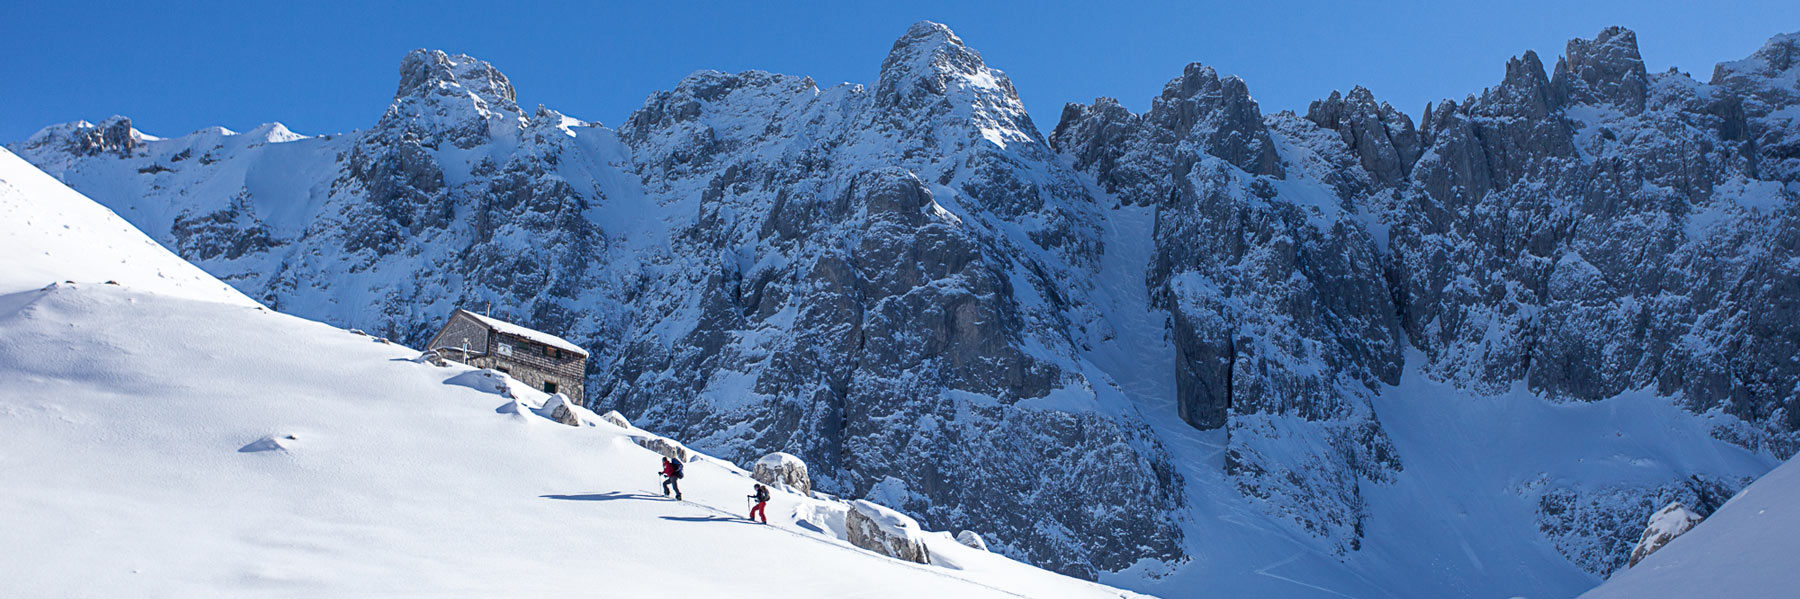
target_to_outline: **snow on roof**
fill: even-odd
[[[466,314],[487,326],[502,333],[516,336],[578,354],[584,357],[590,356],[588,352],[580,347],[560,337],[462,309],[457,310],[461,313]]]

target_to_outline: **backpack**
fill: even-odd
[[[684,467],[682,463],[678,461],[671,461],[673,468],[673,473],[672,477],[675,479],[683,479]]]

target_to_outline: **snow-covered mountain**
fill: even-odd
[[[495,372],[428,364],[413,350],[362,334],[270,311],[186,263],[92,201],[0,149],[0,250],[8,266],[0,274],[0,468],[9,483],[0,489],[1,575],[8,596],[647,596],[672,593],[700,597],[899,596],[1123,598],[1137,595],[1055,574],[960,544],[946,533],[922,533],[932,565],[909,563],[861,549],[844,540],[848,503],[777,490],[766,526],[742,518],[752,481],[743,469],[703,455],[688,465],[682,502],[658,495],[657,454],[640,446],[651,434],[584,413],[585,426],[567,427],[530,410],[550,399]]]
[[[1532,52],[1510,62],[1498,87],[1429,108],[1417,123],[1360,88],[1316,102],[1306,115],[1261,113],[1244,81],[1192,64],[1139,116],[1110,99],[1069,107],[1049,137],[1030,121],[1011,82],[941,24],[918,23],[895,42],[872,88],[759,72],[699,72],[654,95],[618,129],[521,106],[504,74],[475,58],[418,50],[405,57],[394,102],[373,128],[336,136],[301,137],[274,123],[243,134],[217,129],[165,140],[140,134],[123,118],[50,127],[12,148],[250,296],[286,312],[418,343],[457,305],[481,305],[589,347],[591,403],[741,465],[777,449],[806,458],[824,491],[899,506],[932,528],[977,530],[999,551],[1055,570],[1167,595],[1573,596],[1624,565],[1649,513],[1676,498],[1704,514],[1795,450],[1800,397],[1795,149],[1799,35],[1778,36],[1752,58],[1720,65],[1709,83],[1646,70],[1626,29],[1572,42],[1550,73]]]

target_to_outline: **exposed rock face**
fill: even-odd
[[[1644,533],[1627,562],[1627,567],[1633,567],[1650,555],[1690,529],[1704,518],[1688,509],[1679,502],[1671,502],[1650,517]]]
[[[1145,115],[1132,115],[1111,98],[1101,98],[1088,108],[1073,104],[1064,108],[1063,119],[1048,140],[1060,152],[1074,156],[1077,168],[1091,173],[1104,188],[1126,202],[1152,206],[1178,192],[1179,184],[1203,157],[1214,157],[1250,174],[1281,178],[1284,169],[1257,107],[1244,82],[1236,77],[1220,78],[1213,68],[1196,63],[1187,66],[1182,76],[1170,81]]]
[[[1721,429],[1719,434],[1782,456],[1792,454],[1796,408],[1794,351],[1795,323],[1796,201],[1783,151],[1758,150],[1752,130],[1784,143],[1795,128],[1779,115],[1758,127],[1755,118],[1794,104],[1793,38],[1781,36],[1749,60],[1721,65],[1709,87],[1678,73],[1647,75],[1632,32],[1614,27],[1593,40],[1574,40],[1550,77],[1534,52],[1511,60],[1501,84],[1474,97],[1429,108],[1419,126],[1360,88],[1313,103],[1305,120],[1286,113],[1262,117],[1238,84],[1191,65],[1141,117],[1106,99],[1067,109],[1051,140],[1058,151],[1124,202],[1159,206],[1152,297],[1171,311],[1181,417],[1196,427],[1228,429],[1228,462],[1244,491],[1347,550],[1357,546],[1362,512],[1358,481],[1381,481],[1398,466],[1367,401],[1379,385],[1396,383],[1406,344],[1422,349],[1432,377],[1488,393],[1522,382],[1550,397],[1596,400],[1644,387],[1686,397],[1696,412],[1716,408],[1766,426],[1765,432]],[[1297,442],[1313,457],[1295,459],[1289,446]],[[1178,102],[1186,90],[1208,90],[1192,101]]]
[[[1348,150],[1358,158],[1363,169],[1378,185],[1395,186],[1403,180],[1421,155],[1422,149],[1420,137],[1411,118],[1384,102],[1378,104],[1370,91],[1358,85],[1346,96],[1334,91],[1327,99],[1315,101],[1309,106],[1306,118],[1322,128],[1332,130],[1339,134]]]
[[[1570,63],[1546,89],[1532,54],[1495,89],[1461,106],[1447,101],[1431,114],[1425,135],[1429,145],[1384,221],[1393,223],[1391,268],[1408,338],[1427,355],[1429,371],[1459,384],[1497,390],[1521,379],[1547,395],[1592,400],[1643,387],[1686,396],[1696,410],[1716,408],[1790,432],[1798,426],[1790,381],[1800,374],[1800,366],[1782,358],[1796,348],[1795,313],[1795,194],[1784,179],[1761,179],[1757,151],[1735,132],[1744,130],[1731,89],[1702,85],[1679,73],[1653,75],[1645,89],[1632,35],[1610,29],[1592,42],[1572,42]]]
[[[97,124],[82,121],[49,127],[19,145],[16,151],[44,154],[54,153],[78,156],[95,156],[105,154],[121,157],[135,156],[147,140],[145,136],[133,128],[131,119],[115,115]]]
[[[756,461],[752,474],[753,479],[777,489],[787,487],[803,495],[812,496],[812,483],[804,462],[797,457],[787,453],[775,452],[764,456]]]
[[[870,496],[946,529],[978,518],[1014,543],[1000,550],[1064,572],[1085,576],[1129,565],[1126,555],[1176,557],[1177,527],[1163,518],[1182,503],[1171,467],[1140,421],[1090,411],[1014,407],[1029,400],[1060,393],[1092,406],[1096,389],[1111,384],[1085,375],[1068,332],[1066,315],[1098,256],[1097,207],[1074,173],[1058,168],[1007,80],[941,25],[919,24],[895,43],[873,92],[851,84],[821,91],[807,79],[762,73],[695,73],[670,92],[654,94],[621,130],[647,194],[681,204],[689,216],[675,224],[668,290],[640,300],[644,311],[683,324],[665,334],[629,333],[633,343],[608,373],[605,399],[651,430],[678,432],[710,452],[744,464],[775,448],[804,458],[818,489],[841,495]],[[1021,496],[1040,509],[1002,509]]]
[[[1594,40],[1577,39],[1569,41],[1564,57],[1558,61],[1551,83],[1558,99],[1580,104],[1612,104],[1628,114],[1636,114],[1645,110],[1649,80],[1637,46],[1635,33],[1622,27],[1605,28]]]
[[[868,501],[856,500],[848,511],[845,518],[847,539],[852,545],[891,557],[922,564],[931,564],[930,553],[922,537],[922,531],[917,522],[904,515]]]
[[[1800,33],[1777,35],[1748,59],[1717,64],[1710,85],[1728,90],[1728,94],[1715,94],[1709,109],[1719,120],[1719,135],[1725,139],[1749,141],[1756,150],[1755,168],[1762,179],[1788,181],[1800,180],[1800,117],[1789,108],[1800,104]]]
[[[1243,490],[1345,551],[1358,547],[1363,516],[1359,480],[1383,481],[1399,466],[1368,402],[1377,384],[1397,382],[1401,359],[1401,332],[1383,274],[1381,251],[1349,212],[1349,202],[1373,187],[1364,173],[1348,179],[1330,174],[1360,168],[1356,158],[1336,136],[1320,135],[1312,124],[1287,115],[1264,120],[1238,78],[1218,79],[1209,68],[1191,65],[1140,118],[1127,118],[1105,99],[1088,108],[1066,108],[1065,117],[1090,117],[1097,122],[1065,121],[1051,139],[1103,182],[1112,181],[1123,203],[1157,206],[1155,255],[1148,278],[1152,299],[1171,312],[1179,416],[1197,428],[1228,428],[1227,462]],[[1317,117],[1334,123],[1354,121],[1359,111],[1375,114],[1368,126],[1380,126],[1380,113],[1367,106],[1345,108],[1340,97],[1334,105],[1319,104]],[[1397,170],[1401,159],[1385,129],[1379,147],[1372,140],[1362,146],[1372,154],[1388,153]]]
[[[640,446],[655,452],[666,458],[684,463],[691,461],[696,453],[680,443],[664,437],[654,436],[638,436],[631,439]]]
[[[1606,486],[1596,488],[1556,487],[1547,489],[1537,496],[1537,524],[1540,530],[1566,558],[1591,574],[1603,577],[1629,566],[1631,557],[1642,543],[1644,521],[1653,519],[1659,507],[1674,503],[1689,506],[1698,517],[1710,515],[1750,481],[1721,480],[1695,476],[1654,487]]]

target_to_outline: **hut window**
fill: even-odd
[[[558,386],[556,382],[547,381],[543,383],[543,391],[550,394],[554,394],[557,393]]]
[[[547,346],[545,346],[545,351],[546,355],[553,359],[561,359],[560,351],[558,348]]]

